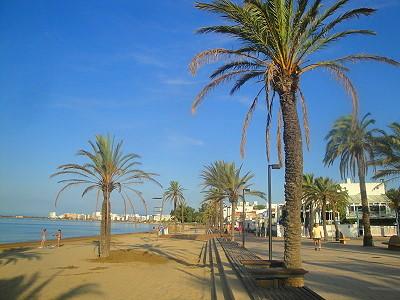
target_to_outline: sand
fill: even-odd
[[[49,247],[42,249],[38,249],[38,243],[23,243],[4,245],[0,245],[0,299],[144,299],[209,299],[209,271],[199,263],[199,255],[204,242],[205,236],[188,234],[171,236],[167,238],[158,238],[155,234],[143,233],[112,236],[112,251],[110,257],[105,259],[97,259],[96,254],[97,238],[76,238],[63,241],[60,248]],[[50,243],[55,246],[55,241]]]

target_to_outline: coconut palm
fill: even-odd
[[[373,241],[371,233],[370,224],[369,209],[366,188],[365,179],[368,172],[368,161],[374,161],[374,147],[378,136],[384,132],[375,128],[369,128],[375,124],[375,120],[370,118],[369,112],[361,120],[356,119],[352,116],[344,116],[335,121],[333,127],[326,137],[327,143],[324,163],[329,166],[333,164],[335,160],[340,159],[339,165],[341,177],[345,179],[349,174],[353,177],[358,174],[360,189],[362,209],[363,214],[362,219],[364,227],[364,231],[363,246],[373,246]]]
[[[201,174],[203,189],[210,189],[214,188],[220,192],[219,198],[227,198],[231,204],[232,208],[231,219],[231,239],[234,240],[234,229],[236,222],[236,207],[238,202],[242,197],[243,190],[248,188],[253,185],[249,182],[254,176],[250,171],[241,176],[241,171],[242,167],[237,168],[234,162],[228,163],[224,161],[217,161],[205,167]],[[257,196],[263,197],[263,193],[256,191],[251,191],[247,193]]]
[[[167,190],[164,192],[163,201],[163,205],[165,202],[169,202],[173,203],[173,208],[174,214],[176,211],[177,206],[183,206],[185,203],[185,198],[183,194],[184,188],[180,185],[178,181],[171,181],[169,186]],[[182,216],[181,220],[183,224],[183,209],[181,209]]]
[[[153,177],[158,174],[148,172],[138,169],[139,161],[140,156],[132,153],[124,155],[122,151],[122,141],[115,143],[113,138],[107,136],[97,135],[95,142],[89,141],[92,150],[79,150],[77,154],[88,161],[80,165],[75,163],[62,165],[58,167],[58,171],[50,176],[66,176],[57,183],[65,184],[56,195],[55,206],[61,194],[70,187],[81,185],[85,186],[82,197],[91,191],[97,191],[97,197],[102,196],[102,210],[100,242],[100,256],[105,257],[109,256],[110,250],[111,228],[111,195],[113,191],[116,191],[124,202],[126,208],[127,202],[133,209],[132,194],[138,197],[143,203],[147,212],[145,199],[140,191],[132,187],[142,184],[146,181],[151,181],[161,186]]]
[[[370,8],[353,8],[340,12],[350,0],[337,0],[327,8],[323,8],[321,0],[246,0],[238,4],[229,0],[215,0],[208,3],[197,3],[196,8],[220,15],[224,21],[221,25],[209,26],[200,29],[198,33],[218,33],[231,37],[239,42],[234,49],[217,48],[203,51],[194,57],[189,67],[194,75],[203,64],[225,61],[210,75],[211,81],[200,92],[193,101],[192,110],[194,112],[208,93],[218,86],[229,81],[234,81],[231,94],[237,92],[243,85],[252,81],[260,84],[244,121],[242,133],[241,153],[244,155],[247,128],[260,98],[264,97],[267,110],[266,139],[268,149],[269,130],[271,125],[275,95],[279,95],[278,122],[278,141],[280,141],[282,124],[285,156],[285,197],[288,214],[285,232],[285,248],[284,259],[287,267],[296,268],[301,267],[300,245],[301,239],[301,223],[300,218],[302,178],[303,170],[302,138],[297,109],[298,98],[302,105],[303,117],[307,144],[309,140],[305,100],[300,88],[300,78],[307,72],[319,69],[328,70],[345,88],[352,98],[354,111],[356,114],[358,101],[357,92],[347,75],[348,67],[344,64],[359,61],[374,60],[399,65],[396,61],[380,56],[364,54],[356,54],[330,60],[317,61],[314,55],[341,39],[355,35],[375,35],[373,31],[361,29],[339,30],[347,20],[370,15],[376,11]],[[295,279],[291,284],[297,284]]]
[[[398,189],[391,189],[386,192],[387,197],[391,200],[391,204],[390,207],[395,211],[396,217],[397,231],[397,235],[400,236],[400,226],[399,222],[400,206],[400,188]]]
[[[389,180],[392,180],[400,178],[400,124],[396,122],[388,125],[392,132],[391,134],[385,134],[383,137],[379,138],[375,148],[375,156],[374,161],[370,163],[375,166],[380,168],[372,178],[377,179],[385,178]]]

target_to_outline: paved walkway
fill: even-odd
[[[366,248],[362,247],[362,240],[351,240],[348,244],[344,245],[338,243],[332,242],[323,243],[323,247],[321,251],[315,251],[311,240],[307,239],[303,239],[302,244],[302,249],[303,267],[310,272],[306,276],[306,285],[325,298],[334,300],[355,299],[376,299],[383,300],[400,299],[400,252],[386,250],[386,246],[381,245],[381,241],[387,241],[389,238],[381,239],[375,241],[376,247],[370,248]],[[247,237],[246,247],[263,258],[268,259],[268,239],[255,237],[251,235]],[[273,259],[283,259],[283,239],[275,239],[273,242]],[[238,236],[237,241],[241,241]]]

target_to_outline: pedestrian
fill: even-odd
[[[43,248],[46,247],[47,231],[46,227],[45,229],[44,227],[41,232],[41,244],[39,248]]]
[[[58,249],[60,247],[60,243],[62,238],[62,234],[61,229],[58,229],[57,234],[56,232],[55,236],[57,240],[57,245]]]
[[[315,223],[312,232],[314,242],[315,250],[315,251],[320,250],[321,250],[321,243],[322,235],[322,231],[318,223]]]

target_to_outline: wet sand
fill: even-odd
[[[209,277],[208,270],[200,265],[198,259],[205,239],[210,236],[190,234],[179,234],[160,239],[153,233],[137,233],[131,234],[112,235],[112,253],[108,259],[97,259],[97,249],[98,237],[88,237],[64,239],[60,248],[47,247],[42,249],[38,248],[39,243],[17,243],[0,245],[0,299],[7,299],[156,299],[209,299]],[[55,246],[56,241],[51,241],[47,244]]]

